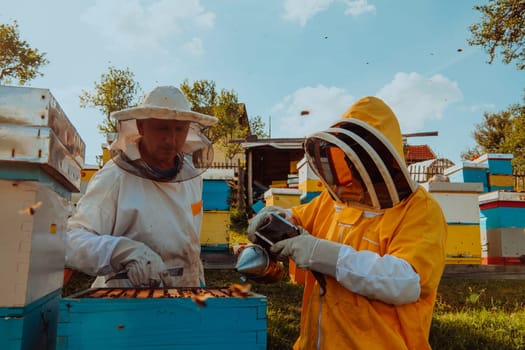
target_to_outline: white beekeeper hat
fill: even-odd
[[[209,145],[209,140],[202,134],[202,130],[216,123],[218,119],[212,116],[192,111],[185,97],[179,89],[173,86],[159,86],[152,90],[145,98],[141,105],[119,111],[112,112],[110,116],[119,122],[118,133],[117,139],[112,145],[112,149],[120,149],[125,151],[127,144],[135,142],[140,135],[136,126],[136,119],[163,119],[187,121],[191,122],[187,138],[183,149],[183,153],[190,154]]]

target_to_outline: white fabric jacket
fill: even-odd
[[[68,220],[68,231],[66,235],[66,265],[91,275],[99,275],[92,287],[131,287],[128,279],[113,279],[106,284],[105,280],[120,271],[113,271],[110,262],[112,253],[119,240],[124,237],[142,242],[161,256],[168,268],[183,268],[183,275],[177,278],[176,286],[204,286],[203,268],[200,258],[200,232],[202,221],[202,177],[198,176],[187,181],[175,183],[157,182],[139,177],[122,170],[110,160],[91,180],[84,195],[78,203],[75,214]]]

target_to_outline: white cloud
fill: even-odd
[[[284,5],[284,12],[283,19],[292,22],[298,22],[300,26],[304,27],[309,20],[317,14],[328,9],[336,0],[285,0]],[[375,6],[368,4],[368,0],[337,0],[340,2],[344,3],[347,7],[343,14],[348,15],[356,16],[370,12],[375,12]]]
[[[271,112],[272,120],[272,138],[304,137],[313,132],[323,130],[329,127],[334,121],[338,119],[347,108],[351,105],[355,98],[343,89],[335,87],[326,87],[321,84],[316,87],[306,87],[298,89],[290,95],[285,97],[282,101],[273,107]],[[309,114],[301,116],[301,111],[308,111]]]
[[[417,73],[407,73],[401,72],[396,74],[393,80],[382,88],[376,95],[383,99],[395,112],[399,120],[401,128],[403,132],[410,132],[422,130],[427,120],[438,120],[442,118],[444,110],[450,105],[463,99],[463,95],[456,82],[452,81],[440,74],[427,78]]]
[[[318,13],[325,10],[332,4],[334,0],[285,0],[284,7],[285,13],[283,16],[284,19],[293,22],[299,22],[300,26],[304,26],[308,20]]]
[[[200,38],[192,38],[192,39],[183,45],[184,50],[194,56],[200,56],[204,53],[204,49],[202,41]]]
[[[169,40],[179,39],[185,41],[184,37],[187,32],[193,34],[199,30],[208,30],[214,27],[215,14],[206,10],[200,4],[199,0],[159,0],[155,1],[133,0],[96,0],[95,4],[91,7],[81,16],[82,20],[92,26],[102,36],[107,40],[108,45],[116,48],[137,49],[156,49],[161,48],[163,43]]]
[[[343,1],[347,6],[347,8],[344,13],[346,15],[350,15],[357,16],[370,12],[375,13],[376,8],[374,5],[368,4],[368,0],[343,0]]]
[[[466,110],[469,112],[478,112],[482,111],[483,112],[489,110],[493,110],[497,107],[494,104],[490,103],[487,103],[483,104],[472,105],[466,108]]]

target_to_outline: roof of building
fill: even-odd
[[[437,157],[436,156],[432,150],[428,145],[407,145],[405,149],[405,158],[408,162],[410,160],[419,161],[431,159],[435,159]]]

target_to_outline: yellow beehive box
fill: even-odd
[[[463,224],[448,224],[448,233],[446,245],[446,264],[481,264],[482,260],[481,253],[480,226],[476,224],[467,225]]]
[[[307,162],[306,158],[304,158],[297,164],[299,179],[299,188],[303,193],[310,192],[321,192],[324,188],[324,186],[317,175],[316,175]]]
[[[284,188],[271,188],[265,192],[264,195],[266,206],[278,206],[284,208],[290,208],[296,206],[300,204],[300,196],[302,192],[298,189]]]
[[[220,248],[227,248],[229,243],[229,235],[230,211],[204,211],[202,224],[200,241],[202,246]]]
[[[514,190],[514,176],[512,175],[507,175],[489,174],[488,177],[489,187],[491,191],[503,190],[507,190],[510,191]]]

